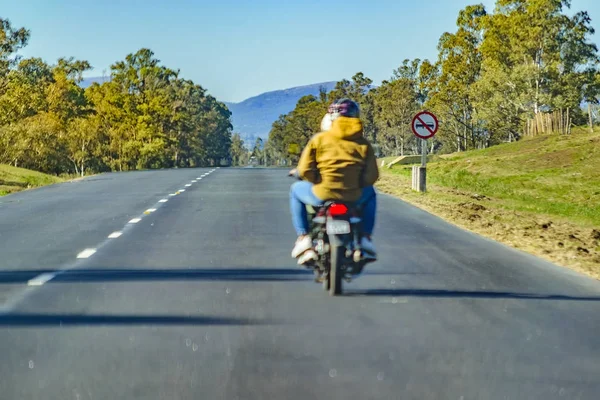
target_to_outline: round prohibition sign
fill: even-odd
[[[437,132],[439,127],[439,123],[437,117],[433,113],[426,111],[422,111],[415,115],[412,121],[412,130],[414,135],[422,139],[428,139],[434,136]]]

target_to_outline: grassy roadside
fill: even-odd
[[[2,196],[23,190],[47,185],[64,181],[64,179],[34,171],[0,164],[0,196]]]
[[[481,150],[448,155],[428,165],[428,193],[422,194],[413,192],[410,187],[410,166],[397,165],[391,168],[381,168],[382,177],[378,185],[379,190],[396,196],[462,227],[559,264],[600,279],[600,132],[590,134],[580,130],[569,136],[542,136]]]

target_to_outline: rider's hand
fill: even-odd
[[[288,172],[288,176],[296,176],[297,174],[297,169],[295,168],[293,169]]]

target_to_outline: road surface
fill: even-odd
[[[345,399],[599,399],[600,391],[600,286],[597,282],[457,228],[396,199],[380,195],[376,241],[381,259],[360,278],[345,287],[346,295],[331,299],[305,270],[296,267],[289,255],[294,238],[287,203],[290,181],[282,170],[220,168],[171,170],[107,174],[0,198],[0,399],[36,399]]]

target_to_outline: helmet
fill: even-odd
[[[346,117],[357,118],[360,116],[360,108],[358,104],[352,100],[348,98],[344,98],[336,101],[329,106],[329,113],[334,114],[338,114],[338,116],[342,116]]]
[[[331,129],[333,122],[334,119],[332,114],[328,113],[326,113],[323,118],[321,122],[321,131],[323,132],[328,131]]]
[[[321,122],[321,130],[326,131],[330,130],[333,122],[337,117],[341,116],[354,118],[358,118],[360,115],[360,108],[358,104],[350,99],[346,98],[337,100],[328,107],[328,112],[324,117]]]

